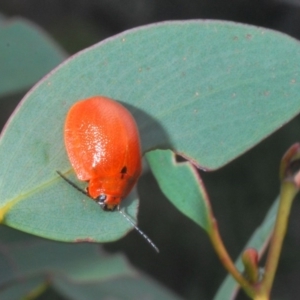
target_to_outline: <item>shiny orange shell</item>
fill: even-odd
[[[64,133],[65,144],[69,159],[78,179],[89,182],[88,189],[88,195],[99,203],[104,210],[112,210],[119,205],[122,199],[127,196],[139,178],[141,171],[141,154],[139,133],[135,122],[129,111],[123,106],[114,100],[101,96],[96,96],[77,102],[72,106],[67,115],[65,124]]]

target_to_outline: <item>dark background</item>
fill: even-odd
[[[300,0],[227,0],[63,0],[0,0],[0,12],[7,17],[21,16],[41,26],[70,54],[74,53],[115,34],[134,27],[167,20],[206,19],[219,19],[246,23],[269,28],[283,32],[300,39]],[[141,207],[139,215],[139,225],[155,242],[162,252],[157,256],[153,250],[135,231],[120,241],[105,245],[106,250],[112,252],[124,251],[134,265],[185,299],[211,299],[224,278],[226,274],[214,252],[205,233],[191,221],[180,214],[161,194],[151,174],[147,171],[139,181],[139,190],[141,201]],[[236,257],[252,233],[264,218],[265,214],[279,192],[278,167],[281,156],[290,145],[299,140],[300,122],[298,117],[259,145],[227,166],[212,173],[201,173],[208,190],[224,241],[232,257]],[[300,274],[299,252],[300,248],[300,204],[296,201],[294,205],[281,259],[274,286],[272,299],[298,299],[300,292],[299,278]],[[16,104],[24,95],[14,95],[1,101],[0,112],[0,127],[4,124]],[[53,291],[49,291],[38,299],[63,299]],[[237,299],[248,299],[241,293]]]

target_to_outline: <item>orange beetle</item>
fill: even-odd
[[[64,180],[79,191],[93,199],[100,205],[102,209],[112,211],[117,207],[120,214],[149,242],[156,252],[160,252],[157,247],[145,233],[141,231],[133,221],[123,212],[119,208],[121,200],[127,196],[137,181],[141,173],[141,150],[138,130],[135,122],[131,114],[122,105],[115,101],[103,96],[95,96],[78,102],[73,105],[67,114],[64,131],[65,146],[71,163],[79,180],[89,181],[87,192],[83,191],[79,187],[58,171],[57,172]]]
[[[141,173],[141,153],[140,140],[137,126],[130,112],[120,104],[113,100],[103,96],[96,96],[76,102],[71,108],[67,114],[64,131],[64,136],[65,144],[69,159],[79,180],[88,181],[89,183],[87,193],[90,197],[96,200],[104,210],[114,210],[120,203],[122,199],[128,195],[137,181]]]

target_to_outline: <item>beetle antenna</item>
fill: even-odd
[[[139,234],[143,236],[154,249],[157,253],[159,253],[159,249],[158,248],[146,234],[129,218],[129,216],[122,211],[120,209],[118,205],[118,212],[134,227]],[[79,187],[59,171],[56,171],[61,178],[63,179],[73,187],[80,192],[90,198],[86,191],[85,191]],[[93,198],[92,200],[94,200]]]
[[[70,180],[64,175],[59,171],[56,171],[61,178],[62,176],[62,180],[63,179],[73,187],[80,192],[85,195],[89,197],[86,191],[85,191],[79,187],[74,183]]]
[[[146,234],[142,231],[141,230],[129,217],[129,216],[119,209],[119,205],[118,207],[118,212],[133,226],[139,234],[143,236],[147,241],[154,249],[157,253],[159,253],[159,249],[158,248]]]

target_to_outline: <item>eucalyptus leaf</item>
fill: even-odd
[[[55,44],[52,40],[42,29],[28,21],[19,18],[13,19],[2,19],[0,15],[0,97],[8,94],[15,93],[25,90],[33,85],[45,75],[65,59],[66,55],[59,46]]]
[[[299,42],[283,34],[262,28],[220,21],[200,21],[164,22],[127,31],[93,46],[70,58],[44,78],[25,96],[22,103],[7,125],[0,140],[0,160],[1,164],[0,199],[1,203],[0,216],[4,224],[41,236],[64,241],[84,240],[105,242],[115,240],[127,233],[131,226],[117,213],[102,212],[95,203],[61,180],[57,175],[56,170],[73,175],[64,147],[63,138],[63,124],[70,106],[76,101],[95,95],[104,95],[120,101],[130,110],[138,123],[144,152],[158,148],[171,149],[189,159],[196,166],[207,169],[219,168],[252,147],[296,115],[300,109],[300,75],[299,71],[300,51]],[[122,205],[131,217],[135,217],[138,203],[134,196]],[[86,187],[73,176],[75,184]]]
[[[174,204],[176,208],[204,229],[208,231],[210,227],[211,210],[209,201],[206,194],[205,188],[197,171],[193,165],[188,162],[176,163],[175,156],[170,150],[156,150],[147,153],[146,157],[151,167],[151,169],[161,189],[167,198]]]
[[[9,234],[20,238],[19,242],[16,239],[0,241],[0,245],[2,250],[0,254],[0,299],[20,299],[31,292],[42,292],[50,286],[69,299],[101,299],[118,295],[118,299],[141,299],[146,296],[152,299],[166,299],[170,300],[181,299],[174,294],[154,281],[142,274],[131,266],[123,255],[110,255],[102,251],[98,245],[85,243],[72,244],[53,242],[33,237],[24,236],[16,231],[2,226],[0,229],[0,236]]]
[[[43,289],[46,284],[46,277],[44,278],[40,276],[34,276],[25,280],[21,280],[18,282],[14,284],[9,285],[2,289],[0,293],[1,297],[1,300],[22,299],[28,299],[23,295],[30,295],[32,296],[35,292],[39,293],[39,289],[41,288]]]
[[[170,291],[169,291],[145,276],[138,275],[140,276],[124,277],[115,278],[113,281],[99,282],[96,284],[75,284],[72,281],[65,278],[57,279],[54,282],[54,288],[62,294],[70,299],[78,300],[87,299],[91,300],[106,299],[131,300],[133,299],[174,300],[180,300],[180,298]]]

